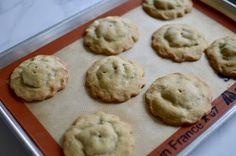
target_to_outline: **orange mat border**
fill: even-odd
[[[42,47],[28,55],[4,68],[0,72],[0,99],[6,107],[12,114],[17,121],[31,138],[43,153],[45,155],[52,156],[56,156],[63,155],[62,149],[60,147],[52,137],[49,133],[32,113],[24,104],[22,100],[16,97],[13,92],[9,87],[8,80],[12,71],[23,61],[39,54],[46,54],[50,55],[58,51],[68,45],[79,39],[83,36],[85,28],[94,21],[93,20],[73,30],[65,35]],[[222,14],[214,10],[203,4],[197,0],[194,0],[194,7],[200,10],[206,14],[234,32],[236,32],[235,22]],[[129,1],[102,15],[95,19],[112,15],[118,16],[123,14],[134,8],[139,6],[142,4],[142,0],[129,0]],[[176,138],[185,131],[189,129],[189,127],[182,127],[166,141],[160,146],[155,149],[148,156],[152,156],[160,154],[168,147],[164,144],[171,139]],[[224,111],[217,117],[213,119],[208,123],[206,127],[208,127],[214,123],[218,119],[222,116],[225,111],[229,109],[229,107],[224,107],[220,105],[219,109]],[[177,153],[193,141],[194,138],[186,144],[177,150],[176,154]],[[220,96],[214,103],[223,102]],[[231,88],[235,89],[236,83]],[[195,138],[200,135],[199,133]]]

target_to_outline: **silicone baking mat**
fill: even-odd
[[[133,128],[135,139],[136,141],[134,155],[175,155],[188,145],[233,106],[236,94],[235,89],[236,85],[234,80],[218,76],[209,65],[204,54],[199,61],[193,62],[175,63],[166,59],[159,57],[151,47],[151,36],[154,31],[164,24],[175,23],[183,23],[195,26],[200,31],[204,34],[209,43],[218,38],[233,34],[236,30],[234,23],[226,18],[222,15],[215,12],[197,1],[194,1],[194,7],[193,12],[181,18],[170,21],[163,21],[152,18],[143,11],[141,5],[143,1],[128,1],[128,2],[116,8],[101,16],[121,15],[134,21],[139,28],[140,38],[133,48],[121,55],[136,61],[144,67],[147,82],[140,94],[124,103],[118,104],[105,104],[90,97],[84,86],[84,82],[86,70],[97,60],[106,57],[101,55],[96,55],[86,50],[83,46],[83,41],[82,37],[84,30],[90,22],[74,30],[69,33],[23,58],[3,69],[0,74],[0,88],[1,92],[0,99],[42,151],[46,155],[63,155],[61,147],[64,132],[73,122],[79,115],[93,113],[98,111],[102,111],[114,114],[118,116],[124,121],[129,123]],[[192,73],[208,83],[212,91],[214,99],[212,111],[196,124],[185,127],[175,127],[164,124],[157,119],[151,116],[144,99],[144,93],[154,80],[160,77],[174,72]],[[68,64],[70,75],[69,82],[65,89],[61,91],[54,97],[41,102],[25,104],[21,99],[17,98],[8,86],[8,80],[11,73],[17,65],[23,61],[38,54],[53,54],[58,56]]]

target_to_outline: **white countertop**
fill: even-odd
[[[40,32],[45,29],[50,27],[57,23],[94,4],[102,0],[0,0],[0,18],[1,24],[0,35],[1,33],[0,42],[0,52],[7,49],[32,36]]]
[[[1,23],[0,36],[0,52],[9,48],[38,33],[43,30],[74,14],[78,11],[98,2],[100,0],[0,0],[0,19]],[[208,138],[189,155],[194,156],[223,156],[231,156],[235,154],[234,150],[236,134],[235,132],[236,128],[236,115],[235,115],[229,120],[213,134]],[[21,156],[26,156],[25,150],[20,144],[2,121],[0,119],[0,155]]]

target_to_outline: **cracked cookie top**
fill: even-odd
[[[88,88],[92,96],[96,98],[100,99],[105,102],[121,102],[125,101],[138,94],[145,83],[144,77],[144,73],[143,68],[136,63],[132,61],[122,57],[114,56],[110,56],[98,61],[97,61],[88,69],[86,79],[86,85]]]
[[[113,16],[104,18],[97,20],[86,29],[86,34],[84,40],[84,45],[89,49],[95,53],[103,54],[108,55],[115,55],[127,50],[131,48],[133,45],[138,39],[138,30],[135,24],[129,20],[124,18]]]
[[[223,38],[218,39],[211,44],[206,50],[206,54],[211,65],[215,70],[217,72],[223,75],[228,76],[235,78],[236,78],[236,37],[235,35],[233,36],[227,36]]]
[[[143,9],[151,16],[155,18],[166,20],[174,19],[180,17],[181,17],[190,12],[191,12],[192,8],[192,4],[193,5],[191,0],[145,0],[143,4]]]
[[[160,56],[171,59],[176,62],[193,61],[199,60],[201,56],[208,44],[203,35],[194,28],[188,25],[184,24],[169,24],[163,26],[153,33],[152,38],[152,46],[154,49]]]
[[[64,88],[68,80],[68,76],[69,76],[66,66],[62,60],[55,56],[39,55],[35,57],[34,57],[23,62],[17,67],[15,69],[12,73],[10,79],[10,85],[11,87],[15,92],[18,97],[20,97],[26,101],[37,101],[46,99],[46,98],[54,96],[56,92]]]
[[[127,123],[123,122],[116,116],[111,114],[107,114],[102,112],[96,112],[98,113],[88,115],[80,116],[74,123],[66,132],[64,136],[64,141],[63,146],[64,152],[66,156],[128,156],[132,155],[134,147],[134,140],[131,127]]]
[[[173,73],[162,77],[157,79],[150,87],[147,91],[145,95],[146,101],[149,106],[151,113],[155,116],[157,116],[163,120],[166,124],[176,125],[191,124],[196,122],[209,112],[211,109],[211,98],[212,98],[210,90],[207,84],[202,81],[196,77],[188,74],[177,73]]]

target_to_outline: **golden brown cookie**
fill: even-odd
[[[190,61],[194,61],[199,60],[203,52],[208,45],[206,40],[203,35],[194,28],[188,25],[184,24],[169,24],[163,26],[153,33],[152,38],[152,46],[157,53],[161,56],[172,60],[178,62]]]
[[[228,76],[235,78],[236,78],[236,35],[232,36],[228,36],[223,38],[218,39],[211,44],[206,50],[206,54],[211,65],[215,70],[217,72],[223,75]]]
[[[62,60],[55,56],[41,55],[37,55],[39,56],[34,57],[23,62],[17,67],[15,69],[12,73],[10,79],[10,86],[15,92],[17,96],[27,101],[43,100],[56,94],[56,92],[64,88],[68,80],[68,72],[66,66]]]
[[[147,104],[148,104],[152,114],[162,119],[166,124],[176,125],[191,124],[196,122],[209,112],[210,112],[211,108],[211,100],[212,98],[210,90],[207,84],[202,81],[196,77],[191,75],[178,73],[173,73],[157,79],[146,92],[145,96]]]
[[[138,30],[135,24],[129,20],[124,18],[114,16],[112,17],[108,17],[97,20],[86,29],[86,34],[84,40],[84,45],[89,49],[95,53],[109,55],[115,55],[127,50],[131,48],[136,41],[137,41],[139,36],[138,31]]]
[[[93,97],[100,99],[105,102],[121,102],[125,101],[138,94],[143,86],[145,85],[144,74],[143,68],[136,63],[132,61],[122,57],[114,56],[110,56],[98,61],[97,61],[88,69],[86,79],[86,85],[90,92]]]
[[[166,20],[169,20],[184,16],[186,14],[190,12],[191,12],[193,4],[191,0],[145,0],[143,4],[143,9],[151,16],[155,18]]]
[[[121,121],[116,115],[106,114],[102,112],[97,112],[99,113],[89,115],[85,115],[78,118],[74,124],[65,132],[64,139],[63,148],[65,156],[128,156],[132,155],[134,147],[134,140],[131,127],[126,123]]]

